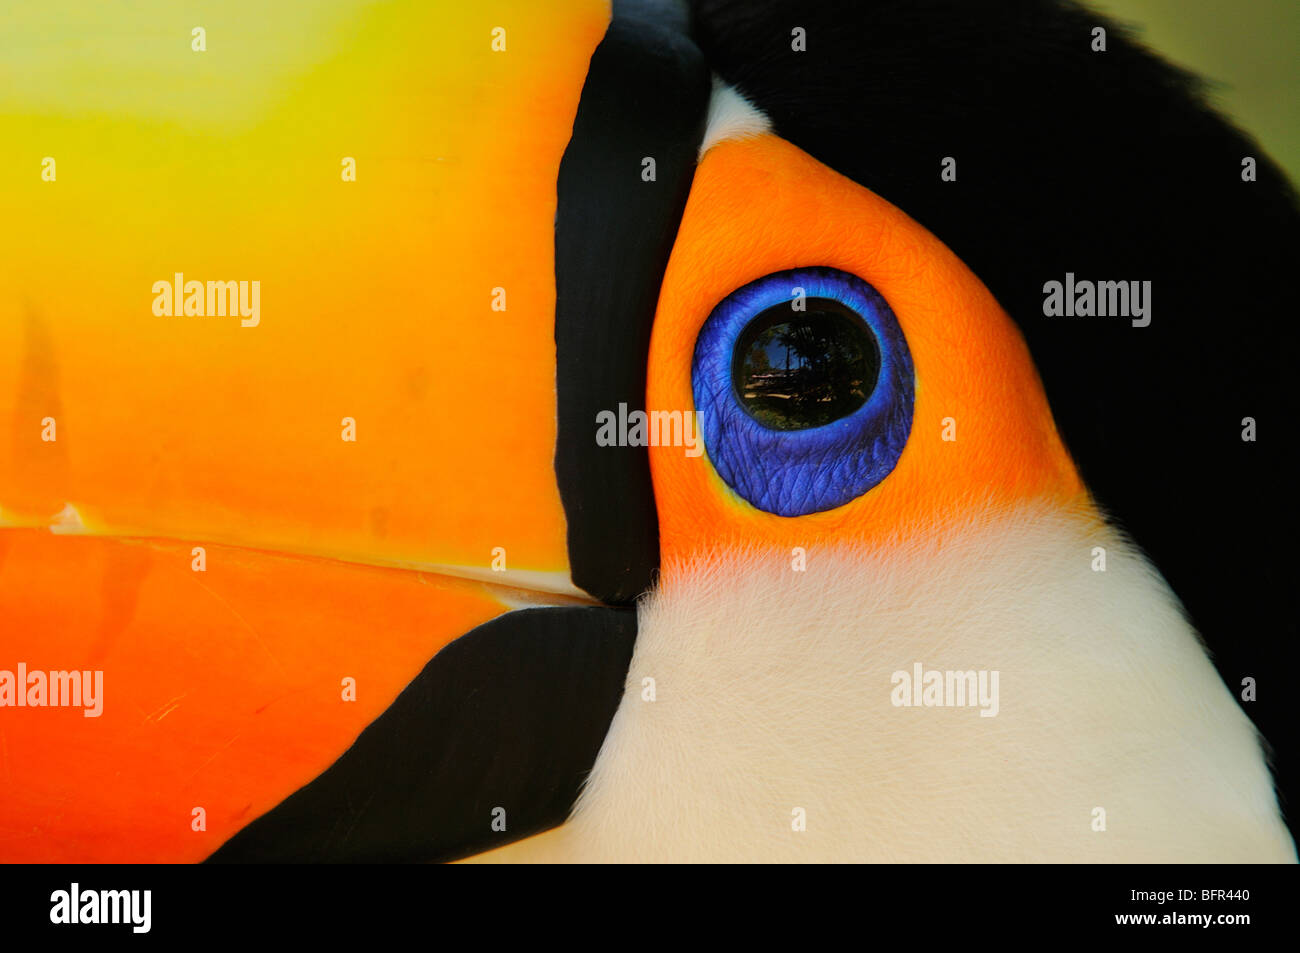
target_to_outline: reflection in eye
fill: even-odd
[[[744,500],[756,508],[779,516],[794,517],[832,509],[863,495],[886,478],[897,464],[910,434],[915,386],[914,370],[907,342],[889,303],[871,285],[856,275],[828,267],[807,267],[772,273],[734,290],[715,307],[697,336],[692,365],[692,391],[707,455],[717,474]]]
[[[758,314],[741,334],[735,352],[732,374],[736,394],[746,412],[762,425],[775,430],[795,430],[824,425],[857,411],[874,389],[881,359],[874,337],[859,315],[836,300],[819,298],[804,301],[806,310],[800,313],[783,303]]]

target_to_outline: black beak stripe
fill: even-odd
[[[659,560],[658,526],[646,447],[596,445],[596,420],[600,411],[644,410],[649,339],[661,282],[689,191],[704,130],[709,94],[709,74],[701,53],[688,35],[686,11],[665,0],[614,0],[612,25],[593,55],[569,143],[559,168],[556,228],[556,316],[558,433],[555,469],[568,524],[568,545],[572,579],[577,586],[608,604],[627,605],[650,586]],[[653,160],[653,179],[648,179],[647,159]]]

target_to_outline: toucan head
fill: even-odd
[[[1252,726],[1224,688],[1267,667],[1270,647],[1222,637],[1269,630],[1284,595],[1266,538],[1280,494],[1279,441],[1243,439],[1244,420],[1286,419],[1277,320],[1300,235],[1291,187],[1255,143],[1205,108],[1196,81],[1148,53],[1116,25],[1073,3],[834,3],[614,0],[547,8],[328,4],[319,31],[267,14],[266,37],[293,33],[293,57],[198,49],[190,38],[124,74],[108,59],[65,82],[56,48],[19,109],[0,112],[0,135],[55,161],[56,174],[17,177],[13,212],[30,227],[0,240],[0,409],[8,455],[0,469],[0,670],[11,771],[0,801],[22,836],[0,834],[0,858],[52,860],[444,859],[496,847],[560,824],[585,785],[572,830],[601,842],[595,857],[634,856],[670,823],[707,856],[834,856],[856,811],[888,813],[902,832],[935,824],[932,840],[894,839],[881,859],[1003,856],[972,829],[988,801],[952,808],[954,789],[1023,791],[1010,809],[1035,818],[1005,856],[1107,857],[1085,815],[1098,797],[1144,819],[1125,856],[1156,857],[1181,834],[1168,800],[1174,780],[1235,774],[1252,792],[1245,807],[1208,796],[1196,818],[1230,818],[1185,853],[1293,856]],[[891,674],[919,665],[994,671],[1026,688],[995,717],[921,722],[891,698]],[[1144,742],[1124,742],[1134,720],[1165,740],[1208,711],[1223,726],[1210,748],[1169,743],[1154,786],[1129,782]],[[102,711],[73,718],[15,674],[102,673]],[[798,809],[836,821],[778,848],[762,825]],[[642,803],[650,792],[696,792],[699,809],[666,821]],[[940,769],[929,787],[898,766],[930,741]],[[1104,709],[1096,700],[1140,684],[1122,673],[1152,673],[1144,701]],[[1076,761],[1064,766],[1043,751],[1082,725]],[[1184,617],[1216,649],[1217,675]],[[1251,711],[1267,732],[1272,702]]]

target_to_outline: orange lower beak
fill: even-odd
[[[177,862],[202,860],[244,826],[323,772],[449,641],[508,610],[489,585],[441,576],[218,546],[195,548],[174,542],[55,535],[41,530],[0,531],[0,720],[0,860],[7,862]],[[80,672],[80,698],[72,699],[69,682],[47,673]],[[21,665],[27,684],[15,684]]]

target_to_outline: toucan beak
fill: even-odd
[[[382,9],[357,29],[353,61],[318,50],[288,84],[254,72],[268,86],[240,100],[197,97],[178,126],[161,92],[183,76],[106,74],[117,108],[77,115],[77,90],[56,84],[43,92],[68,108],[43,149],[56,155],[56,178],[15,185],[15,219],[28,222],[26,239],[0,238],[9,268],[0,288],[0,629],[0,701],[8,702],[0,793],[0,860],[198,861],[332,770],[360,753],[372,787],[412,795],[410,779],[389,777],[394,705],[412,770],[436,793],[477,774],[493,804],[458,797],[490,833],[498,800],[510,811],[509,830],[555,821],[530,815],[528,769],[499,777],[533,729],[543,750],[559,720],[591,717],[548,704],[574,686],[562,673],[528,697],[502,695],[502,710],[467,706],[591,645],[601,660],[573,678],[620,684],[635,627],[629,610],[599,608],[637,593],[575,584],[567,508],[581,502],[557,481],[556,185],[592,53],[609,20],[603,3],[561,13],[517,11],[518,52],[497,56],[492,23],[468,12],[454,27],[466,42],[432,66],[421,36],[447,34],[445,13],[398,31]],[[416,842],[429,854],[469,847],[472,840],[394,822],[338,849],[353,858]],[[546,759],[591,760],[604,732],[558,732]],[[325,813],[326,840],[258,841],[249,854],[302,856],[341,844]],[[442,668],[432,663],[454,639],[495,624]],[[418,721],[432,733],[418,746],[401,718]],[[55,687],[48,673],[79,673],[75,705],[70,674]]]

